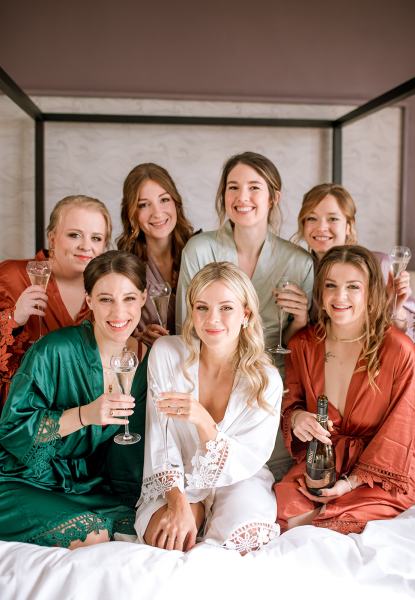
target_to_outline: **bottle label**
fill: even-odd
[[[336,476],[335,467],[327,469],[309,469],[309,472],[304,474],[305,478],[305,482],[307,487],[310,491],[323,488],[329,488],[333,486],[336,480]]]

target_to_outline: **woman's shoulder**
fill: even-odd
[[[212,230],[194,234],[187,242],[184,250],[186,253],[193,250],[198,251],[210,248],[217,243],[217,238],[218,230]]]
[[[166,335],[158,338],[153,344],[150,353],[151,355],[165,353],[185,353],[186,347],[182,335]]]
[[[391,356],[400,357],[404,354],[411,358],[415,363],[415,344],[407,335],[395,327],[394,326],[390,326],[385,333],[382,345],[382,350]]]
[[[315,325],[309,324],[298,331],[293,335],[289,342],[289,347],[301,347],[310,346],[314,347],[322,342],[317,335]]]
[[[271,234],[271,238],[278,248],[278,253],[283,254],[290,258],[292,257],[296,261],[300,261],[303,263],[312,263],[312,258],[310,253],[300,246],[278,236]]]
[[[81,343],[90,342],[95,343],[92,324],[86,320],[79,325],[64,327],[50,332],[39,340],[36,343],[34,347],[40,351],[46,348],[54,352],[56,352],[65,347],[72,347]]]

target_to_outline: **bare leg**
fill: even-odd
[[[302,525],[310,525],[315,517],[321,512],[321,508],[317,508],[310,511],[306,513],[287,519],[287,530]]]
[[[109,535],[107,530],[99,530],[99,533],[92,532],[88,535],[84,541],[78,540],[74,540],[69,546],[69,550],[73,550],[77,548],[89,546],[94,545],[100,543],[109,542]]]

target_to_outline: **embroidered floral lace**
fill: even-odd
[[[279,529],[278,525],[274,523],[264,522],[255,522],[242,525],[235,530],[225,542],[223,545],[225,548],[235,550],[242,553],[246,553],[258,550],[263,546],[267,544],[278,535]]]
[[[407,493],[409,484],[408,477],[370,465],[366,463],[360,463],[353,468],[353,474],[359,477],[360,480],[372,487],[376,481],[381,484],[382,488],[386,491],[396,491],[399,493]]]
[[[59,433],[59,421],[61,413],[48,411],[43,414],[40,421],[37,434],[32,446],[22,460],[26,464],[32,468],[36,476],[39,476],[48,468],[50,460],[55,456],[58,446],[61,442],[61,437]]]
[[[98,534],[100,530],[107,530],[110,536],[112,533],[112,519],[90,513],[85,513],[65,522],[55,526],[29,539],[27,543],[32,543],[45,546],[55,546],[68,548],[72,541],[84,541],[89,534],[93,532]]]
[[[7,389],[12,377],[19,366],[22,356],[28,347],[28,334],[23,331],[14,336],[13,332],[18,326],[13,317],[13,308],[0,310],[0,376],[2,384],[7,384]],[[5,389],[2,389],[2,395],[5,394]]]
[[[146,503],[156,499],[160,496],[165,497],[165,494],[173,488],[177,487],[183,492],[183,473],[174,469],[171,469],[155,473],[150,477],[144,478],[142,486],[141,495],[142,499]]]
[[[206,447],[207,451],[205,456],[198,451],[192,459],[193,470],[191,474],[186,474],[186,479],[187,483],[190,488],[200,489],[213,488],[216,484],[223,469],[229,453],[229,442],[218,433],[216,440],[212,440],[206,443]]]

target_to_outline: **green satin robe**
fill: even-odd
[[[120,428],[115,425],[103,426],[87,426],[63,438],[58,433],[60,415],[67,409],[91,402],[103,393],[103,370],[91,323],[85,321],[80,326],[61,329],[51,333],[40,340],[27,352],[21,365],[14,377],[0,423],[0,539],[36,543],[42,545],[69,546],[70,542],[77,539],[84,540],[90,532],[106,528],[111,535],[115,530],[134,534],[135,503],[140,495],[144,454],[147,353],[137,369],[131,391],[136,401],[134,413],[130,418],[130,430],[141,434],[142,440],[135,445],[121,446],[113,442],[114,435]]]

